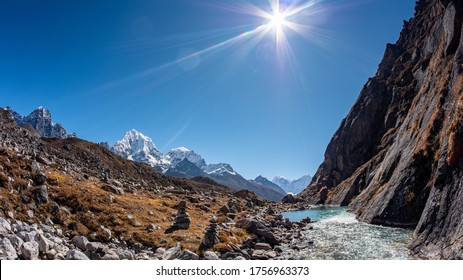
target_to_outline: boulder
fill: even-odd
[[[179,260],[198,260],[199,258],[199,256],[193,252],[188,250],[184,250],[178,257]]]
[[[287,204],[295,204],[299,201],[298,200],[294,195],[291,194],[287,194],[289,195],[284,196],[282,200],[282,203]]]
[[[15,249],[16,251],[20,252],[21,248],[21,247],[24,242],[21,238],[14,234],[11,234],[7,236],[7,237]]]
[[[9,239],[5,237],[6,238],[0,239],[0,260],[13,260],[18,258],[17,252],[16,251],[14,247],[11,243]]]
[[[35,185],[40,186],[38,185],[43,185],[46,181],[47,180],[47,176],[42,172],[38,172],[34,177],[33,180],[35,184]]]
[[[181,247],[179,242],[177,242],[175,247],[173,247],[169,249],[164,253],[163,258],[165,260],[172,260],[178,258],[178,257],[181,253]]]
[[[205,253],[204,251],[203,258],[205,260],[219,260],[219,258],[215,252],[211,251],[206,251]]]
[[[0,236],[4,236],[10,233],[11,231],[11,226],[9,222],[5,219],[2,217],[0,217]]]
[[[88,239],[84,236],[74,236],[72,240],[72,244],[73,244],[78,248],[83,251],[85,251],[88,243],[89,243]]]
[[[43,254],[47,254],[50,249],[50,247],[52,244],[52,242],[46,238],[46,237],[41,234],[39,234],[38,237],[39,248],[39,252]]]
[[[121,187],[117,187],[113,185],[105,185],[101,188],[106,191],[111,192],[118,195],[124,195],[124,191]]]
[[[89,260],[89,258],[83,253],[77,250],[69,250],[66,254],[66,259],[69,260]]]
[[[276,245],[280,244],[280,241],[270,229],[262,222],[254,218],[243,218],[237,222],[237,226],[245,229],[250,233],[256,234],[259,237],[263,237],[268,243],[272,245]]]
[[[21,247],[21,252],[24,259],[29,260],[34,260],[38,259],[39,255],[39,244],[35,241],[29,241],[24,243],[23,243]]]
[[[48,195],[48,191],[47,186],[43,185],[37,187],[33,192],[35,200],[40,204],[44,204],[48,203],[49,199]]]
[[[254,247],[257,250],[272,250],[272,246],[271,248],[270,244],[266,243],[256,243]]]

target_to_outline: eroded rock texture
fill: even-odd
[[[333,137],[327,148],[324,161],[317,172],[311,184],[299,197],[311,203],[322,203],[347,205],[362,221],[389,226],[416,227],[413,240],[410,247],[415,253],[424,257],[453,259],[463,257],[463,64],[463,39],[462,34],[463,0],[422,0],[417,2],[415,17],[405,24],[397,43],[388,45],[375,77],[371,78],[363,88],[357,101]]]

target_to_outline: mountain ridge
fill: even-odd
[[[427,258],[463,259],[463,219],[461,213],[463,206],[463,92],[463,39],[462,35],[463,17],[463,2],[458,0],[422,1],[416,2],[415,17],[406,22],[396,44],[388,44],[376,75],[366,83],[354,105],[332,138],[325,152],[325,159],[317,171],[311,183],[297,198],[311,204],[321,203],[347,205],[360,221],[387,226],[415,228],[409,248],[417,255]]]

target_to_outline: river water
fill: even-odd
[[[298,221],[308,216],[317,222],[311,224],[313,229],[300,232],[306,246],[310,240],[314,242],[306,248],[298,250],[291,249],[294,244],[287,244],[283,245],[284,254],[284,259],[318,259],[341,260],[360,260],[377,259],[384,260],[391,259],[395,260],[412,258],[406,244],[410,241],[412,230],[385,227],[373,225],[357,221],[354,214],[347,212],[345,207],[322,207],[309,210],[289,212],[284,213],[283,215],[293,221]]]

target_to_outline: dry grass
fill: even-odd
[[[9,211],[15,212],[15,218],[33,223],[43,223],[48,217],[66,232],[72,235],[86,235],[90,240],[108,241],[106,235],[101,226],[111,230],[113,236],[130,244],[140,243],[154,248],[174,246],[176,242],[181,242],[183,248],[196,251],[204,234],[204,229],[208,226],[211,215],[216,215],[221,206],[227,203],[228,195],[220,193],[199,197],[200,203],[187,203],[187,212],[192,220],[190,229],[164,233],[170,227],[177,213],[177,206],[182,199],[188,201],[187,197],[192,193],[180,194],[156,194],[152,191],[140,189],[133,193],[127,192],[123,195],[114,194],[103,189],[105,183],[93,176],[84,181],[81,174],[68,174],[53,168],[48,168],[44,171],[48,177],[48,182],[53,181],[57,184],[47,183],[50,203],[40,204],[34,201],[33,188],[27,188],[27,180],[32,178],[30,171],[30,162],[25,161],[12,154],[4,155],[5,151],[0,151],[0,161],[4,170],[0,174],[0,184],[10,186],[0,188],[1,203],[0,208],[4,215]],[[247,238],[247,233],[238,229],[233,229],[230,233],[221,232],[222,241],[220,246],[226,248],[228,243],[238,244]],[[26,214],[33,202],[34,218],[29,218]],[[151,224],[157,225],[161,228],[151,232],[146,229]],[[14,180],[12,186],[8,185],[8,176],[12,176]],[[225,217],[219,215],[219,221],[224,221]],[[202,205],[209,204],[209,208]],[[28,201],[23,201],[26,196]]]

